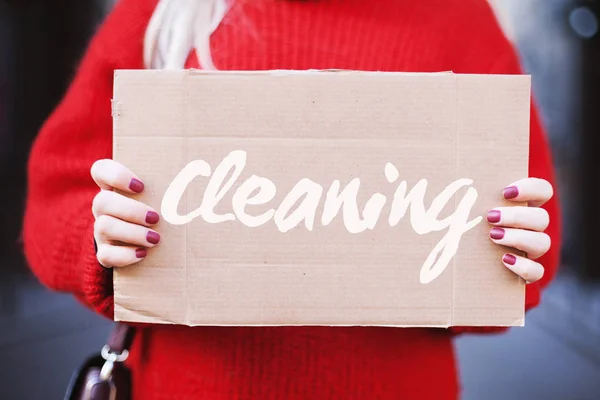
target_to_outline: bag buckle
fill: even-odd
[[[115,363],[123,363],[128,357],[129,353],[126,349],[121,352],[113,352],[109,346],[105,345],[101,351],[101,355],[105,362],[101,370],[100,375],[100,379],[106,381],[110,380],[114,371]]]

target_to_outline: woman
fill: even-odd
[[[111,102],[113,69],[168,68],[216,68],[224,70],[317,69],[335,68],[361,70],[514,74],[521,73],[515,51],[503,35],[486,0],[324,0],[320,1],[238,0],[229,7],[218,0],[121,0],[93,39],[69,91],[41,131],[32,151],[29,170],[30,186],[24,230],[25,250],[34,273],[50,288],[70,292],[94,310],[112,319],[113,311],[111,271],[139,261],[160,244],[160,233],[152,229],[159,217],[155,210],[118,195],[112,188],[135,193],[147,189],[134,172],[111,160]],[[459,393],[452,344],[453,336],[462,332],[501,332],[498,328],[406,329],[299,327],[243,328],[160,326],[144,326],[134,344],[128,364],[132,367],[136,399],[454,399]],[[526,309],[538,305],[540,291],[554,276],[558,259],[558,216],[556,199],[552,198],[553,175],[550,154],[536,111],[532,107],[531,130],[530,176],[497,190],[510,200],[530,202],[531,208],[496,208],[488,214],[491,241],[527,251],[529,259],[508,253],[503,258],[504,265],[527,280]]]

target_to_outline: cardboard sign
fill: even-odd
[[[114,126],[114,158],[136,172],[146,185],[144,193],[133,197],[159,210],[161,242],[140,264],[114,270],[115,320],[198,325],[266,325],[493,326],[524,325],[524,282],[500,263],[505,250],[490,242],[486,213],[493,207],[511,205],[501,197],[505,186],[528,175],[530,76],[508,76],[330,71],[207,72],[187,71],[115,71],[113,110]]]

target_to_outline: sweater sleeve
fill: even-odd
[[[99,190],[90,176],[90,169],[95,160],[112,157],[112,128],[111,107],[113,72],[115,68],[141,68],[141,40],[148,15],[142,15],[135,2],[124,0],[119,2],[93,38],[70,86],[61,102],[43,126],[32,146],[28,166],[28,190],[23,228],[24,252],[29,265],[35,275],[44,285],[53,290],[71,293],[90,308],[109,318],[113,318],[112,271],[101,267],[96,258],[93,237],[94,218],[91,212],[92,200]],[[149,15],[150,7],[144,12]]]
[[[531,100],[530,123],[529,176],[544,179],[550,182],[554,188],[554,197],[542,207],[549,213],[550,223],[545,232],[551,237],[551,248],[547,253],[536,261],[543,265],[545,269],[544,277],[539,281],[526,286],[525,301],[524,307],[526,312],[538,306],[541,300],[542,291],[549,285],[556,275],[560,260],[560,252],[561,244],[560,229],[561,225],[558,192],[556,185],[555,174],[550,146],[539,113],[534,94]],[[523,73],[516,49],[505,39],[497,28],[495,44],[499,46],[492,46],[495,51],[499,50],[500,57],[496,56],[490,67],[486,67],[484,71],[475,71],[475,73],[503,74],[507,75]],[[450,329],[454,333],[498,333],[506,331],[506,328],[486,327],[454,327]]]

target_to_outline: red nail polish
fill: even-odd
[[[500,222],[501,216],[501,212],[497,210],[492,210],[488,212],[487,217],[488,222],[492,223],[496,223]]]
[[[516,261],[517,260],[515,256],[510,254],[505,254],[502,259],[506,264],[511,265],[515,265]]]
[[[147,250],[143,248],[138,248],[140,249],[136,249],[136,257],[140,259],[145,257],[147,254]]]
[[[149,243],[154,244],[155,244],[159,243],[160,239],[160,235],[157,233],[153,231],[149,231],[147,234],[146,239]]]
[[[495,240],[500,240],[504,238],[505,233],[504,229],[500,228],[492,228],[490,232],[490,237]]]
[[[133,178],[130,183],[129,188],[133,191],[137,193],[141,193],[144,189],[144,184],[139,180],[135,178]]]
[[[503,194],[506,199],[512,199],[517,197],[519,193],[518,188],[515,186],[509,186],[504,189]]]
[[[153,211],[148,211],[146,215],[145,222],[148,224],[156,224],[159,220],[159,214]]]

